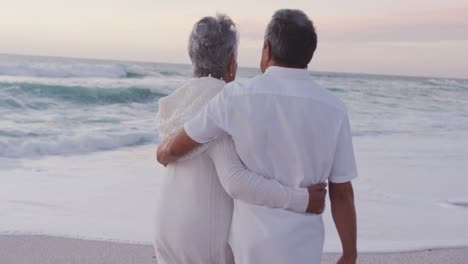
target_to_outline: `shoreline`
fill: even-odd
[[[152,246],[141,244],[132,244],[121,242],[98,241],[40,235],[14,235],[0,235],[0,262],[12,264],[27,264],[32,263],[55,264],[67,263],[74,264],[82,263],[145,264],[157,264]],[[396,263],[417,264],[439,263],[460,264],[464,264],[468,258],[468,248],[456,248],[452,249],[435,249],[412,252],[392,253],[360,253],[358,259],[358,263],[369,263],[392,264]],[[323,255],[321,264],[330,264],[335,263],[339,256],[338,254],[328,253]]]
[[[154,210],[157,201],[161,178],[164,174],[164,167],[157,165],[154,160],[154,146],[142,146],[133,148],[73,156],[57,156],[40,159],[21,160],[13,163],[0,161],[1,182],[0,189],[0,214],[2,218],[0,226],[0,235],[40,235],[112,242],[150,245],[153,238]],[[468,201],[466,194],[466,178],[463,173],[468,166],[459,159],[446,159],[447,155],[463,158],[467,155],[466,148],[458,141],[444,141],[444,146],[435,151],[436,146],[427,146],[428,138],[413,140],[394,136],[384,138],[356,138],[356,152],[361,176],[355,181],[356,205],[358,210],[359,236],[358,251],[379,254],[410,252],[417,252],[428,248],[437,249],[468,248],[468,231],[465,227],[468,216],[467,208],[451,205]],[[340,252],[341,246],[330,212],[326,210],[324,217],[326,235],[324,252]],[[413,187],[429,178],[447,174],[445,179],[415,192]],[[410,157],[402,159],[401,152]],[[450,153],[443,150],[450,147]],[[389,150],[382,152],[382,148]]]
[[[143,247],[152,246],[152,243],[147,241],[139,241],[119,239],[100,238],[89,236],[82,236],[75,234],[55,234],[36,232],[32,232],[12,231],[8,232],[0,232],[0,246],[2,238],[13,238],[17,237],[20,238],[37,237],[49,239],[65,240],[95,243],[113,244],[120,245],[143,246]],[[455,246],[431,246],[416,248],[418,247],[401,250],[397,249],[381,250],[361,250],[359,255],[377,255],[375,256],[384,255],[411,254],[417,254],[427,252],[454,250],[468,250],[468,246],[465,245]],[[340,252],[333,250],[328,250],[324,249],[323,254],[326,255],[336,255]]]

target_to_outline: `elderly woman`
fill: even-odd
[[[246,170],[237,154],[232,140],[227,135],[215,140],[211,143],[200,147],[182,159],[167,166],[167,175],[163,176],[159,192],[154,243],[158,264],[226,264],[234,262],[228,242],[228,238],[233,208],[233,202],[230,196],[248,203],[286,209],[303,213],[308,209],[309,193],[308,189],[294,189]],[[158,115],[158,123],[161,140],[165,140],[172,134],[176,132],[213,97],[222,90],[226,83],[234,80],[236,75],[238,38],[235,25],[229,17],[222,15],[214,17],[206,17],[195,23],[189,39],[188,51],[193,65],[193,78],[189,80],[172,94],[160,100],[160,107]]]

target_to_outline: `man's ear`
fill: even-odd
[[[262,50],[262,54],[260,62],[260,68],[262,72],[263,73],[264,73],[271,63],[271,45],[269,41],[265,40],[263,46]]]
[[[272,59],[271,52],[271,46],[270,42],[266,40],[264,46],[265,44],[265,51],[266,59],[269,63]]]

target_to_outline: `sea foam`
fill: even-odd
[[[49,77],[58,77],[62,78],[69,77],[97,77],[120,78],[124,78],[128,76],[126,69],[122,66],[116,65],[101,66],[75,65],[66,65],[59,67],[55,65],[43,64],[28,65],[28,64],[21,65],[17,64],[12,64],[10,65],[0,65],[0,75],[19,76]]]
[[[131,132],[120,134],[89,134],[73,136],[62,136],[55,138],[49,138],[31,137],[31,134],[26,137],[18,137],[6,139],[1,137],[3,131],[0,131],[0,157],[13,158],[25,158],[38,157],[52,155],[71,155],[84,154],[94,152],[111,150],[126,147],[144,145],[157,142],[158,137],[156,133],[151,133]]]
[[[0,141],[3,145],[0,151],[0,157],[8,157],[62,155],[77,154],[123,147],[134,144],[128,142],[121,144],[111,143],[108,135],[114,135],[157,134],[155,123],[159,99],[173,92],[192,76],[191,65],[163,64],[21,56],[0,55]],[[387,135],[409,135],[418,136],[435,135],[439,137],[464,137],[468,130],[468,80],[369,75],[360,74],[321,73],[311,72],[312,79],[341,98],[348,107],[354,137],[381,137]],[[103,138],[106,146],[93,148],[80,146],[87,144],[85,134]],[[242,81],[260,73],[255,69],[239,68],[238,79]],[[73,146],[67,150],[54,146],[58,141]],[[149,143],[154,141],[143,141]]]

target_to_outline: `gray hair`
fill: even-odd
[[[194,67],[194,75],[199,76],[210,76],[221,79],[226,73],[229,61],[231,55],[237,57],[238,37],[235,23],[226,15],[219,14],[214,17],[208,16],[203,18],[194,24],[193,29],[190,35],[188,47],[190,58]]]
[[[271,47],[271,55],[274,60],[292,67],[306,68],[312,58],[317,46],[317,35],[313,23],[303,11],[299,10],[282,9],[277,11],[276,11],[267,27],[265,35],[265,41],[269,42]]]

